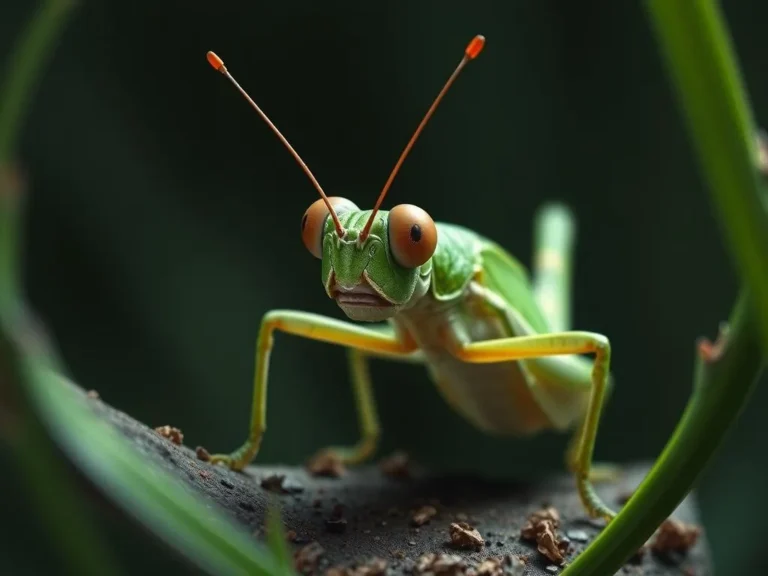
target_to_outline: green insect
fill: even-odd
[[[465,65],[479,54],[485,43],[484,36],[476,36],[406,146],[372,210],[360,210],[351,200],[327,196],[304,163],[273,124],[233,78],[219,57],[209,51],[207,61],[236,87],[274,131],[309,176],[321,196],[302,216],[302,240],[311,254],[321,261],[323,288],[350,320],[372,324],[359,324],[294,310],[273,310],[264,315],[258,337],[250,433],[244,445],[230,454],[214,454],[210,460],[240,471],[257,455],[266,426],[266,401],[269,359],[275,330],[346,347],[362,435],[355,446],[330,448],[323,452],[348,465],[363,463],[374,455],[381,434],[367,361],[372,356],[423,364],[448,404],[477,428],[489,434],[530,435],[547,429],[576,430],[564,460],[576,478],[579,495],[589,516],[611,520],[616,514],[596,495],[591,482],[615,477],[617,469],[609,465],[593,466],[592,457],[601,411],[611,387],[609,339],[598,333],[570,330],[570,265],[575,224],[569,210],[558,204],[545,205],[536,217],[536,246],[533,280],[517,260],[492,240],[461,226],[434,221],[422,208],[408,204],[397,205],[388,211],[379,208],[406,155],[444,95]],[[595,355],[592,361],[581,354]]]

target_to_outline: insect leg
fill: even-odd
[[[354,446],[334,446],[321,450],[319,454],[332,454],[345,464],[359,464],[369,459],[375,453],[380,435],[380,426],[374,396],[367,355],[356,349],[349,349],[348,358],[361,434],[360,439]]]
[[[552,203],[542,206],[535,216],[534,231],[534,258],[533,283],[534,297],[542,310],[553,332],[559,332],[571,329],[571,316],[570,304],[571,292],[571,270],[575,228],[575,220],[569,209],[561,204]]]
[[[610,343],[606,337],[596,333],[580,331],[571,331],[549,334],[534,334],[523,336],[475,342],[466,342],[455,336],[445,343],[456,357],[466,362],[475,363],[488,363],[521,360],[550,356],[592,353],[595,357],[591,372],[591,392],[586,416],[581,431],[581,436],[575,460],[575,472],[579,494],[583,504],[590,515],[594,517],[602,517],[609,521],[615,516],[615,512],[603,503],[593,488],[590,476],[594,446],[609,375],[611,350]]]
[[[270,355],[273,344],[273,334],[275,330],[323,342],[335,344],[386,357],[406,358],[416,349],[414,344],[400,340],[392,333],[383,332],[316,314],[289,310],[275,310],[266,314],[262,321],[257,341],[254,385],[250,431],[248,438],[242,446],[230,454],[216,454],[211,456],[211,463],[223,463],[235,470],[241,470],[251,462],[258,452],[266,426],[266,412],[267,380]]]

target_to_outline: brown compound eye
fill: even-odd
[[[415,268],[421,266],[431,258],[436,248],[437,242],[437,231],[434,221],[423,209],[411,204],[400,204],[391,209],[388,216],[388,230],[390,247],[395,260],[402,266],[408,268]]]
[[[322,241],[324,229],[326,221],[330,214],[324,201],[321,197],[313,203],[306,211],[303,216],[301,222],[301,227],[302,239],[307,249],[318,259],[322,259]],[[360,210],[353,202],[342,197],[329,197],[329,201],[337,215],[353,210]]]

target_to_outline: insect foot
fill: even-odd
[[[247,441],[243,446],[230,454],[214,454],[209,457],[209,463],[214,464],[223,464],[232,470],[237,471],[241,471],[251,462],[258,452],[258,445]]]
[[[577,485],[580,498],[589,516],[593,518],[601,518],[607,522],[610,522],[616,516],[616,512],[606,506],[595,492],[589,480],[586,476],[580,475],[578,479]]]

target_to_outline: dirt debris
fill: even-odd
[[[341,456],[332,450],[325,450],[318,453],[307,462],[306,467],[309,473],[315,476],[321,476],[337,478],[342,476],[346,473],[346,469],[343,463]]]
[[[261,479],[260,484],[262,488],[271,492],[284,493],[284,489],[283,484],[285,480],[285,475],[272,474]]]
[[[336,504],[332,510],[329,518],[325,520],[325,527],[328,532],[337,533],[342,533],[346,530],[348,522],[346,518],[344,518],[344,506],[341,504]]]
[[[90,389],[86,394],[87,397],[91,399],[100,399],[100,395],[99,392],[94,389]]]
[[[421,526],[427,523],[437,514],[437,510],[434,506],[426,505],[416,510],[412,516],[411,523],[415,526]]]
[[[297,571],[303,574],[310,574],[316,571],[322,558],[326,552],[318,542],[314,541],[299,549],[294,554],[294,565]]]
[[[450,523],[449,531],[451,542],[456,548],[479,548],[484,545],[484,541],[478,530],[474,528],[466,522]]]
[[[206,462],[210,461],[211,454],[202,446],[197,446],[195,450],[196,456],[199,460]]]
[[[500,557],[491,557],[482,559],[471,565],[463,556],[452,554],[441,554],[429,553],[420,557],[415,564],[413,571],[416,575],[457,576],[523,576],[525,564],[519,557],[511,555]]]
[[[164,426],[155,427],[155,431],[163,437],[170,440],[173,443],[177,445],[183,445],[183,434],[180,429],[166,425]]]
[[[304,490],[302,486],[294,482],[287,480],[285,475],[277,474],[272,474],[262,478],[260,484],[262,488],[269,491],[282,494],[293,494],[301,492]]]
[[[398,450],[388,457],[383,459],[379,463],[379,467],[382,473],[393,478],[408,478],[411,476],[410,465],[410,459],[407,453]]]
[[[560,525],[560,519],[559,512],[552,506],[531,513],[521,531],[521,538],[528,541],[536,541],[538,552],[543,555],[551,561],[563,565],[569,545],[569,541],[559,538],[556,530]]]
[[[685,553],[693,547],[697,541],[701,531],[699,527],[694,525],[685,523],[674,519],[669,518],[661,524],[651,545],[651,549],[658,554],[665,554],[671,552]]]
[[[418,558],[413,571],[417,574],[422,574],[429,573],[444,576],[450,576],[463,574],[467,567],[466,561],[461,556],[453,554],[442,554],[428,553]]]
[[[387,561],[379,557],[375,557],[363,564],[356,564],[350,567],[338,566],[334,566],[330,568],[325,572],[325,576],[384,576],[388,567]]]

